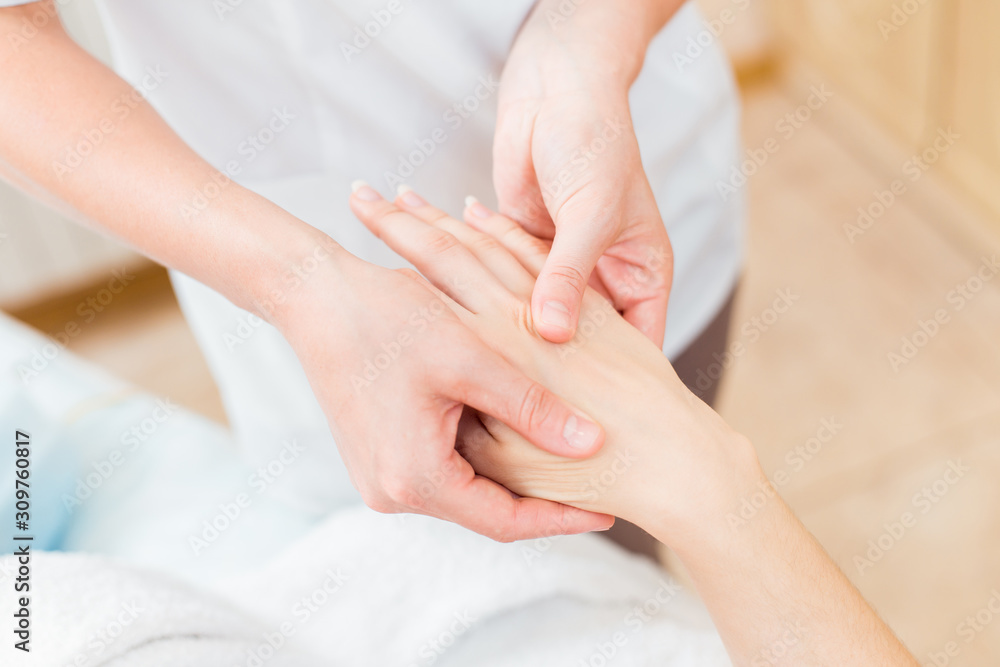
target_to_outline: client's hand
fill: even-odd
[[[613,514],[648,528],[679,531],[710,516],[720,518],[733,499],[756,481],[756,460],[750,445],[682,384],[661,351],[616,312],[609,302],[592,290],[585,293],[578,330],[570,343],[552,344],[536,333],[530,306],[533,285],[547,255],[548,245],[525,232],[519,225],[475,202],[465,211],[468,224],[453,219],[407,190],[394,202],[355,203],[354,208],[366,225],[450,297],[449,304],[466,325],[519,370],[590,415],[606,429],[606,445],[591,458],[572,460],[542,451],[493,418],[467,410],[459,427],[459,449],[479,474],[499,482],[520,495],[549,499],[593,511]]]
[[[604,447],[590,459],[572,460],[543,452],[494,420],[465,410],[459,431],[461,451],[476,471],[521,494],[556,500],[590,510],[615,514],[634,522],[673,547],[691,575],[736,665],[916,665],[914,660],[775,493],[763,475],[751,446],[683,386],[658,348],[624,321],[597,293],[585,293],[579,328],[569,344],[553,345],[536,333],[529,303],[534,280],[547,253],[547,246],[525,233],[520,226],[473,203],[465,211],[468,226],[427,205],[410,191],[396,201],[354,205],[365,223],[449,296],[444,297],[459,318],[514,366],[597,419],[607,431]],[[771,497],[741,526],[727,523],[742,501],[766,489]]]

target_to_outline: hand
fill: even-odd
[[[675,550],[713,617],[734,664],[756,664],[780,643],[784,653],[774,664],[842,665],[847,664],[913,665],[917,663],[770,486],[749,443],[682,385],[661,353],[615,313],[593,290],[583,297],[580,329],[571,344],[555,346],[541,341],[521,309],[481,304],[471,325],[489,342],[502,344],[515,365],[592,413],[607,428],[607,442],[593,459],[572,461],[541,452],[492,418],[466,411],[460,427],[461,452],[477,471],[522,494],[554,499],[584,508],[617,514],[643,527]],[[529,298],[533,275],[544,265],[546,248],[510,220],[474,204],[466,210],[466,220],[488,236],[445,217],[427,206],[413,209],[413,214],[460,239],[473,257],[466,272],[487,271],[523,303]],[[752,518],[729,522],[751,498],[765,497]],[[404,248],[409,225],[394,225],[390,232]],[[447,272],[438,272],[435,280],[447,279]],[[409,258],[420,266],[418,252]]]
[[[607,442],[598,454],[587,460],[572,460],[540,451],[493,419],[465,410],[459,434],[461,453],[479,473],[499,481],[520,494],[558,499],[578,506],[619,515],[635,523],[675,549],[712,616],[734,664],[754,664],[780,643],[786,649],[775,665],[917,664],[770,486],[750,444],[682,385],[661,353],[590,290],[583,295],[581,325],[571,343],[556,345],[542,339],[535,328],[528,303],[536,274],[545,262],[546,245],[530,236],[513,221],[472,202],[464,214],[470,227],[448,217],[409,191],[394,205],[355,208],[366,224],[442,289],[449,288],[455,301],[446,301],[459,320],[523,371],[591,410],[607,428]],[[766,488],[773,494],[743,526],[728,523],[743,503]]]
[[[517,498],[496,483],[479,476],[455,450],[457,424],[465,404],[505,422],[529,440],[564,457],[591,456],[602,444],[603,434],[596,424],[517,370],[487,346],[447,306],[449,298],[411,271],[389,271],[349,256],[321,277],[313,276],[295,292],[295,301],[283,310],[278,325],[299,356],[314,391],[327,416],[346,467],[367,505],[381,512],[415,512],[450,520],[500,541],[606,529],[614,520],[544,500]],[[351,204],[360,215],[379,214],[392,206],[366,185],[352,196]],[[421,249],[433,253],[443,269],[458,277],[462,270],[451,266],[452,255],[441,245]]]
[[[617,314],[605,299],[592,290],[584,291],[580,325],[572,341],[561,345],[548,342],[538,334],[528,303],[537,273],[543,267],[548,247],[509,219],[474,203],[466,209],[466,224],[450,218],[409,192],[393,204],[358,212],[365,224],[445,291],[459,279],[465,282],[464,289],[449,291],[455,313],[466,326],[528,376],[570,400],[604,425],[608,436],[600,452],[586,459],[573,460],[537,449],[492,417],[467,410],[460,425],[460,451],[477,472],[524,496],[546,498],[592,511],[614,514],[645,527],[664,526],[673,532],[725,514],[721,509],[756,480],[756,459],[750,446],[681,383],[660,350]],[[449,262],[441,262],[433,248],[449,248]]]
[[[593,44],[559,43],[554,30],[539,18],[532,18],[522,30],[508,58],[501,80],[494,150],[494,180],[501,212],[521,223],[534,236],[553,240],[551,252],[541,268],[531,301],[533,317],[540,335],[553,342],[564,342],[573,338],[587,281],[609,297],[616,309],[657,345],[662,345],[673,266],[672,248],[643,168],[629,110],[628,90],[635,73],[617,70],[607,59],[584,55],[595,51]],[[611,36],[599,35],[596,40],[612,40]]]

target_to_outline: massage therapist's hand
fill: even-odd
[[[659,349],[616,313],[604,298],[588,288],[583,297],[580,325],[572,341],[561,345],[548,342],[538,334],[529,304],[536,273],[543,267],[548,247],[509,219],[474,203],[465,211],[468,224],[450,218],[408,191],[393,204],[353,202],[355,212],[379,236],[451,297],[450,303],[460,321],[524,373],[571,402],[603,424],[607,435],[602,451],[586,459],[573,460],[537,449],[489,416],[465,415],[460,434],[460,451],[480,474],[495,480],[523,496],[547,498],[589,510],[617,515],[646,527],[652,520],[675,531],[698,522],[756,483],[756,459],[748,443],[682,384]]]
[[[535,236],[553,239],[552,250],[542,268],[532,296],[532,313],[539,334],[556,343],[572,339],[588,279],[611,298],[615,308],[657,345],[662,344],[673,265],[671,246],[643,167],[628,105],[628,90],[640,70],[648,42],[681,3],[674,0],[636,0],[628,3],[600,0],[573,4],[569,13],[564,2],[541,0],[518,35],[506,62],[501,80],[494,148],[494,180],[501,212],[521,223]]]
[[[601,447],[603,435],[599,427],[560,399],[519,372],[478,338],[445,304],[447,298],[412,271],[389,271],[344,254],[337,261],[320,264],[324,275],[310,277],[282,311],[277,324],[298,355],[320,404],[324,409],[346,467],[366,503],[377,511],[422,513],[446,519],[500,541],[608,528],[613,519],[547,501],[514,497],[493,481],[478,476],[455,449],[456,433],[463,406],[468,405],[503,422],[537,445],[563,457],[588,457]],[[352,196],[352,206],[365,209],[389,205],[366,185]],[[443,268],[459,276],[462,270],[451,267],[447,251],[438,256]]]

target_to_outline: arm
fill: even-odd
[[[339,259],[346,254],[331,240],[259,196],[231,182],[205,210],[194,214],[187,210],[194,195],[217,177],[215,170],[188,148],[134,89],[73,42],[56,19],[48,21],[35,36],[24,41],[0,40],[0,152],[0,157],[7,165],[5,176],[19,186],[30,184],[67,204],[101,230],[129,243],[146,255],[214,287],[239,306],[272,321],[278,306],[267,295],[281,284],[280,275],[295,262],[308,257],[317,243]],[[18,34],[23,22],[43,12],[55,14],[51,1],[0,9],[0,35]],[[68,154],[94,130],[103,135],[102,143],[77,165]]]
[[[640,72],[649,42],[683,3],[679,0],[592,0],[582,3],[540,0],[512,46],[501,81],[494,151],[494,177],[501,212],[519,221],[535,236],[554,239],[552,250],[541,271],[532,296],[532,312],[541,335],[558,343],[572,338],[579,315],[580,304],[589,279],[608,296],[625,318],[658,344],[662,344],[673,263],[671,247],[642,165],[629,111],[628,90]]]
[[[775,494],[756,517],[734,531],[721,514],[712,517],[684,540],[678,540],[662,526],[659,517],[646,516],[641,524],[660,540],[672,545],[688,570],[736,665],[914,665],[918,664],[779,496]],[[747,481],[756,480],[753,491],[769,483],[757,468],[746,471]]]
[[[397,204],[412,215],[408,218],[388,203],[375,207],[353,202],[361,218],[438,285],[455,277],[434,256],[443,236],[456,237],[468,250],[461,274],[476,287],[475,293],[455,293],[457,314],[523,371],[590,410],[608,430],[605,446],[591,459],[574,461],[547,454],[529,446],[497,420],[467,412],[460,427],[461,451],[479,473],[496,480],[519,494],[556,500],[590,510],[615,514],[639,525],[673,548],[690,572],[736,665],[916,665],[915,661],[773,490],[768,486],[751,444],[685,388],[659,349],[628,324],[598,295],[588,290],[583,299],[580,331],[564,346],[545,342],[535,331],[526,305],[549,248],[507,218],[493,214],[474,201],[466,210],[466,226],[427,205]],[[729,524],[745,499],[765,488],[772,498],[754,518],[737,526]]]
[[[474,405],[510,424],[533,441],[571,457],[588,455],[601,446],[601,428],[513,368],[452,316],[431,286],[408,273],[385,270],[358,260],[325,235],[238,184],[219,180],[219,174],[191,150],[129,85],[73,43],[57,20],[50,20],[28,41],[0,39],[0,163],[6,163],[5,175],[20,185],[30,184],[73,207],[100,230],[122,239],[150,257],[193,277],[276,326],[295,350],[327,419],[355,485],[368,505],[385,512],[414,511],[448,519],[497,539],[508,540],[549,532],[552,524],[565,534],[605,527],[611,519],[541,500],[514,499],[498,484],[477,476],[453,448],[462,405]],[[12,34],[39,12],[55,15],[50,1],[0,10],[0,36]],[[410,344],[374,382],[365,380],[365,364],[404,339]],[[65,160],[68,151],[96,129],[104,139],[78,163]],[[211,183],[218,184],[218,195],[196,215],[191,210],[192,197]],[[366,186],[358,196],[378,194]]]

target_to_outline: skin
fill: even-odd
[[[462,407],[470,406],[507,424],[535,444],[566,457],[588,457],[601,447],[604,433],[593,420],[517,370],[445,307],[417,333],[409,318],[439,304],[435,290],[411,272],[390,271],[358,260],[328,237],[263,198],[231,182],[222,188],[206,209],[194,216],[183,213],[195,193],[217,179],[216,171],[185,144],[141,97],[135,97],[124,120],[113,113],[112,102],[135,95],[130,86],[76,45],[64,32],[50,1],[0,9],[0,166],[7,180],[71,208],[89,225],[121,240],[163,264],[186,273],[276,326],[294,348],[329,422],[354,483],[367,505],[384,512],[417,512],[450,520],[500,541],[606,529],[612,518],[545,500],[514,497],[498,483],[477,475],[454,449]],[[405,334],[414,342],[371,386],[358,388],[349,378],[364,374],[364,363]],[[83,136],[111,120],[117,124],[81,164],[67,173],[53,167]],[[20,34],[25,20],[41,26],[33,37],[19,41],[7,37]],[[318,260],[318,268],[301,281],[292,280],[306,263]]]
[[[463,225],[426,203],[414,193],[407,193],[395,202],[351,200],[352,208],[364,223],[429,278],[457,317],[526,374],[562,392],[579,405],[588,406],[606,427],[607,439],[600,453],[586,460],[573,460],[541,452],[496,420],[468,409],[463,416],[460,431],[462,454],[478,472],[523,495],[549,499],[629,519],[672,547],[689,571],[736,665],[914,665],[918,664],[769,485],[750,443],[684,387],[658,348],[627,323],[592,289],[583,296],[582,325],[571,342],[559,346],[542,338],[529,305],[535,281],[547,262],[548,244],[527,234],[518,224],[470,200]],[[766,488],[770,498],[752,519],[733,521],[743,500]],[[455,289],[455,278],[461,278],[467,289]]]
[[[494,179],[501,212],[523,224],[534,236],[554,240],[531,297],[532,314],[540,335],[556,343],[573,338],[588,281],[653,342],[662,345],[673,266],[672,248],[642,165],[629,110],[628,92],[639,73],[650,41],[684,3],[679,0],[591,0],[581,3],[567,3],[563,0],[541,0],[525,23],[507,59],[501,80],[494,148]]]

